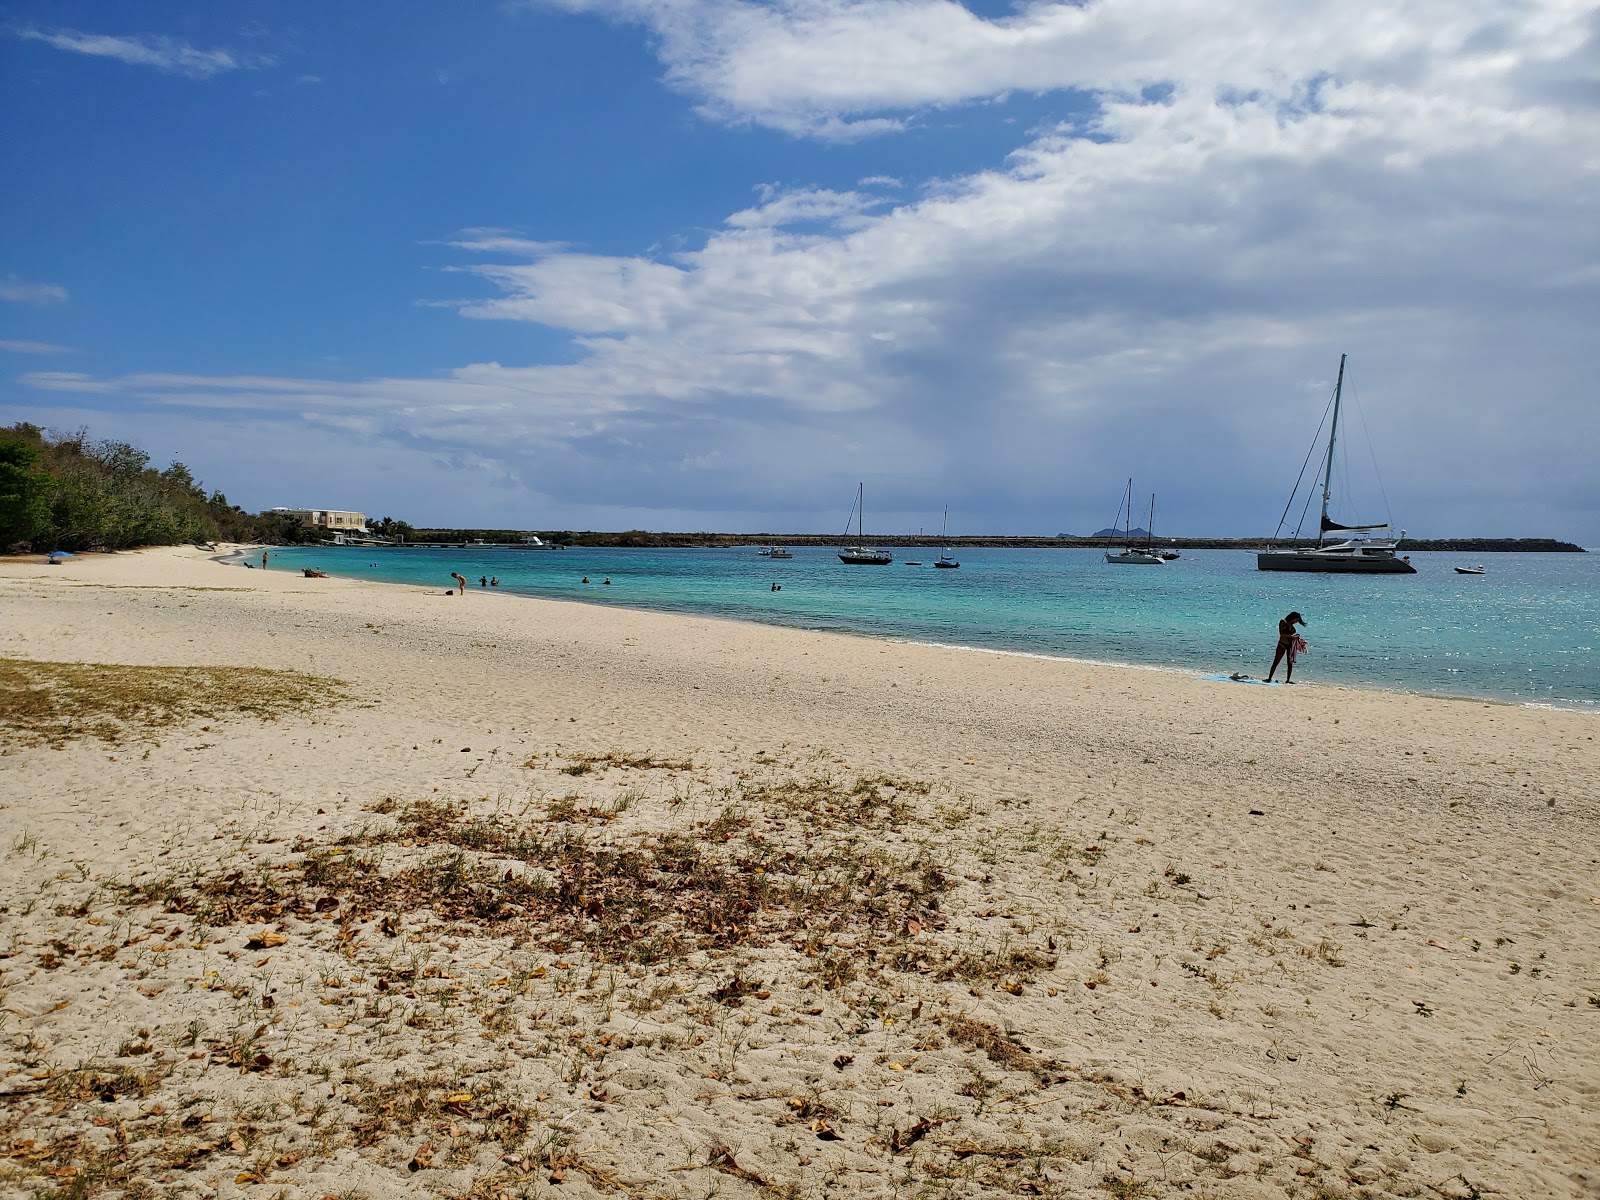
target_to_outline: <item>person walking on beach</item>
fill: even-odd
[[[262,568],[267,569],[269,553],[264,550],[262,554]]]
[[[458,589],[458,595],[464,595],[464,593],[467,582],[464,576],[456,572],[452,572],[451,576],[456,582]]]
[[[1278,624],[1278,640],[1272,664],[1266,682],[1273,682],[1273,678],[1280,662],[1286,660],[1286,683],[1291,683],[1299,638],[1296,626],[1305,626],[1307,623],[1299,612],[1295,611],[1287,614]]]

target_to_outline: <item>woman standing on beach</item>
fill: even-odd
[[[1287,614],[1278,624],[1278,640],[1272,664],[1266,682],[1271,682],[1280,662],[1287,658],[1286,667],[1286,683],[1291,683],[1295,659],[1296,642],[1298,638],[1297,626],[1303,626],[1307,624],[1299,612],[1295,611]]]

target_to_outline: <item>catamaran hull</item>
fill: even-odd
[[[848,556],[840,553],[839,558],[841,562],[850,565],[889,565],[893,561],[892,556]]]
[[[1258,554],[1258,571],[1295,571],[1349,574],[1415,574],[1417,569],[1403,558],[1371,556],[1334,556],[1308,552],[1263,552]]]

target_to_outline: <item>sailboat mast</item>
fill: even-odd
[[[1153,546],[1153,516],[1154,494],[1152,494],[1147,522],[1147,551]]]
[[[1331,473],[1334,461],[1334,454],[1342,392],[1342,380],[1344,372],[1346,356],[1341,354],[1336,386],[1331,427],[1326,459],[1321,511],[1318,533],[1318,547],[1322,545],[1326,530],[1328,505],[1331,498]]]

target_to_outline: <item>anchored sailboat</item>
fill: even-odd
[[[1119,552],[1106,551],[1105,558],[1107,563],[1123,565],[1163,565],[1165,560],[1151,549],[1150,541],[1152,537],[1154,496],[1152,492],[1146,530],[1147,544],[1143,550],[1127,545]],[[1123,503],[1118,514],[1125,514],[1125,542],[1131,542],[1131,508],[1132,478],[1128,482]]]
[[[1320,520],[1316,546],[1282,550],[1269,550],[1258,553],[1258,570],[1309,571],[1328,573],[1417,573],[1408,558],[1395,553],[1406,532],[1402,529],[1397,537],[1374,538],[1358,535],[1332,544],[1324,544],[1325,536],[1331,532],[1364,535],[1390,530],[1389,523],[1346,525],[1332,521],[1328,515],[1335,450],[1338,430],[1346,356],[1341,355],[1332,408],[1332,419],[1324,461]],[[1295,497],[1293,492],[1278,525],[1280,531]]]
[[[860,544],[844,548],[838,555],[841,562],[851,565],[887,565],[893,561],[893,555],[884,550]],[[864,523],[864,485],[858,483],[858,498],[855,506],[858,528],[857,535],[858,543],[864,539],[863,529]],[[848,534],[848,520],[845,533]]]
[[[948,546],[941,546],[941,556],[933,563],[936,568],[954,569],[960,567],[960,562],[950,555]],[[948,518],[948,504],[944,511],[944,520],[941,532],[941,542],[947,538]]]

